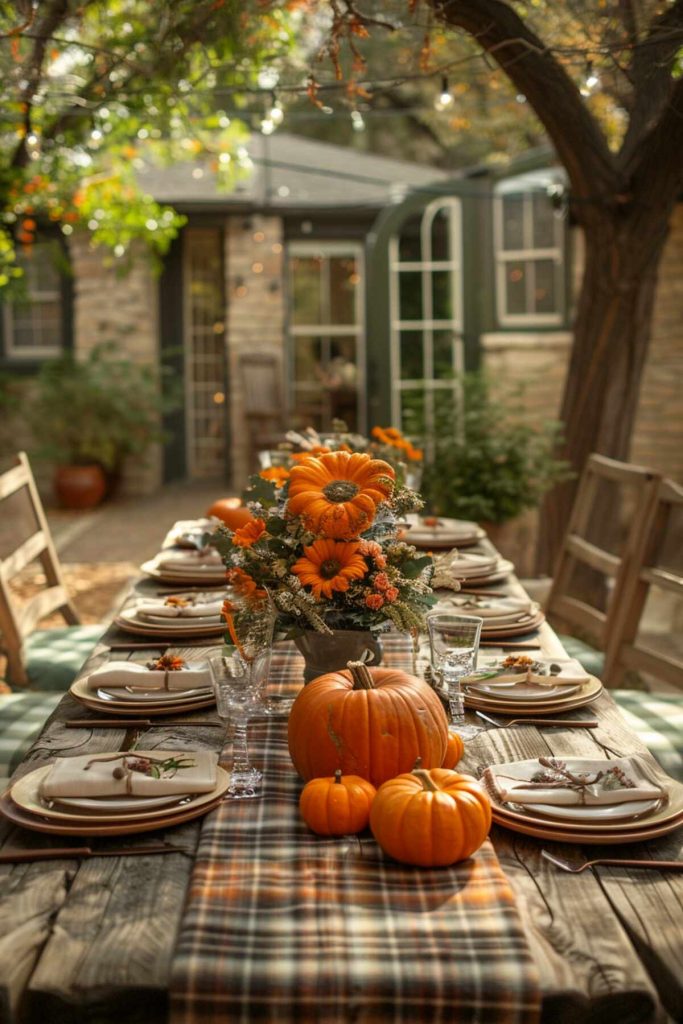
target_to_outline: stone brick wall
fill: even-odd
[[[232,440],[232,482],[235,488],[241,488],[255,468],[252,454],[255,424],[247,418],[244,396],[244,378],[239,356],[245,353],[264,352],[271,355],[280,371],[280,379],[285,379],[284,352],[283,238],[281,217],[254,215],[247,218],[235,217],[228,220],[225,235],[225,252],[227,308],[227,327],[226,338],[230,383],[230,417]],[[284,405],[284,390],[278,404]]]
[[[140,252],[128,274],[119,276],[114,265],[108,264],[101,250],[92,248],[87,235],[75,235],[69,240],[74,284],[74,348],[76,353],[86,353],[100,343],[114,342],[119,352],[137,362],[159,366],[158,282],[149,259]],[[143,456],[129,458],[124,467],[120,486],[122,494],[148,494],[157,490],[162,481],[162,453],[160,445],[153,445]]]

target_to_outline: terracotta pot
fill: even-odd
[[[383,650],[379,638],[369,631],[357,630],[336,630],[330,635],[324,634],[308,629],[301,635],[295,638],[295,643],[305,660],[304,683],[308,683],[326,672],[335,671],[345,668],[349,661],[359,660],[368,649],[374,657],[368,663],[374,666],[381,664]]]
[[[55,492],[60,505],[65,508],[77,510],[94,508],[101,502],[105,495],[107,488],[107,480],[104,472],[98,464],[68,465],[58,466],[55,471],[54,482]]]

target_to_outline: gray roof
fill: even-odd
[[[334,209],[359,206],[380,207],[396,201],[413,188],[427,186],[453,176],[430,166],[387,158],[278,131],[269,137],[254,133],[246,147],[253,165],[248,175],[241,178],[230,192],[217,187],[216,175],[208,163],[179,163],[166,168],[148,167],[138,172],[140,183],[156,200],[180,206],[251,206],[285,209],[319,208]]]

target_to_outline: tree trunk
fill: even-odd
[[[586,261],[574,332],[574,340],[560,415],[564,428],[563,456],[579,475],[589,455],[595,452],[624,461],[628,460],[631,436],[638,405],[641,379],[648,351],[658,268],[668,231],[671,209],[635,204],[630,217],[617,209],[616,214],[593,216],[586,228]],[[566,527],[577,483],[575,479],[552,490],[541,512],[537,560],[537,571],[551,574]],[[613,518],[613,510],[604,507],[599,513],[608,521]]]

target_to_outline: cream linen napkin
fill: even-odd
[[[506,660],[519,662],[519,670],[515,671],[502,665],[500,659],[489,664],[480,664],[477,674],[466,679],[469,688],[476,688],[476,682],[485,683],[489,686],[499,683],[536,683],[550,686],[565,685],[569,686],[584,685],[589,682],[589,677],[579,662],[575,659],[560,660],[549,658],[516,657],[512,655]],[[560,670],[553,674],[535,671],[530,667],[525,669],[521,666],[527,661],[531,667],[537,662]],[[476,678],[480,674],[487,674],[488,678]],[[501,694],[505,694],[505,689],[501,686]]]
[[[217,754],[209,751],[156,751],[76,756],[57,760],[41,784],[40,795],[45,799],[68,797],[157,796],[177,793],[181,794],[210,792],[216,785]]]
[[[182,618],[213,617],[220,616],[223,598],[217,600],[198,602],[185,605],[169,604],[162,600],[142,599],[133,606],[138,617],[144,618],[148,617],[159,618]]]
[[[160,670],[150,670],[143,664],[126,661],[110,661],[94,671],[87,678],[88,689],[95,691],[103,687],[128,687],[147,690],[163,690],[181,691],[198,688],[210,688],[213,682],[207,662],[189,662],[186,668],[166,671]]]
[[[525,804],[550,804],[560,806],[581,805],[592,806],[611,805],[632,801],[659,799],[665,791],[645,775],[637,759],[632,757],[611,760],[576,758],[563,759],[548,757],[538,759],[491,766],[485,770],[482,777],[490,792],[498,801]]]
[[[156,563],[159,568],[192,569],[209,567],[219,569],[224,567],[220,554],[213,548],[200,551],[160,552],[156,558]]]
[[[506,622],[519,617],[524,613],[531,613],[539,607],[527,597],[512,597],[496,599],[485,599],[464,595],[463,596],[449,598],[449,604],[464,614],[477,616],[485,620],[490,619],[495,620],[500,619]]]

